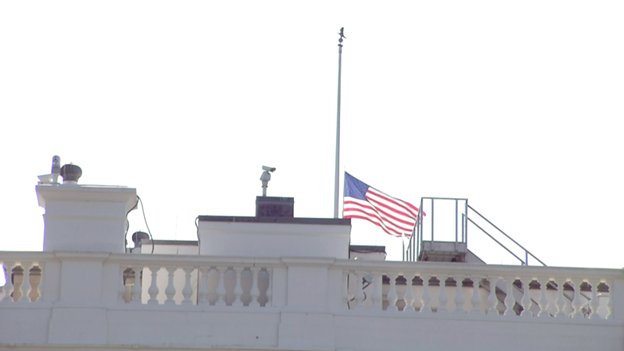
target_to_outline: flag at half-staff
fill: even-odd
[[[344,189],[343,214],[343,218],[360,219],[367,220],[383,229],[388,234],[397,237],[410,237],[418,220],[419,209],[410,203],[388,195],[374,188],[345,172]]]

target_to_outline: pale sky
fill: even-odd
[[[196,240],[194,221],[198,215],[253,216],[263,165],[276,166],[267,194],[294,197],[296,217],[331,217],[333,212],[338,30],[345,26],[342,85],[342,132],[341,169],[393,196],[417,203],[422,196],[467,197],[472,206],[551,266],[623,268],[624,170],[622,166],[624,100],[624,1],[126,1],[0,1],[0,148],[2,195],[0,206],[0,250],[41,250],[43,239],[43,210],[37,204],[35,189],[38,175],[49,173],[52,155],[59,155],[63,164],[73,162],[84,170],[79,183],[134,186],[143,200],[150,229],[155,239]],[[391,257],[400,257],[401,242],[369,224],[353,221],[352,244],[386,245]],[[130,213],[131,231],[146,230],[140,211]]]

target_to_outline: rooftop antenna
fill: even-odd
[[[339,194],[338,196],[339,188],[339,171],[340,149],[340,121],[341,99],[341,68],[343,40],[347,38],[344,35],[344,27],[341,27],[339,34],[339,41],[338,45],[339,49],[338,74],[337,113],[336,141],[336,148],[335,171],[335,182],[334,205],[334,218],[338,218],[338,206]]]
[[[263,192],[262,196],[266,198],[267,186],[268,188],[268,183],[271,179],[271,174],[269,174],[273,172],[277,169],[274,167],[262,166],[263,172],[260,178],[262,185]]]
[[[39,183],[40,184],[58,184],[58,179],[61,173],[60,158],[58,155],[54,155],[52,159],[51,173],[49,174],[38,175]]]

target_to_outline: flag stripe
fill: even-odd
[[[380,201],[373,193],[372,195],[370,190],[366,197],[368,201],[375,205],[377,211],[385,215],[391,219],[398,222],[403,223],[411,227],[415,224],[415,220],[416,216],[412,216],[410,213],[406,213],[402,211],[398,210],[390,205],[384,201]],[[384,209],[389,210],[384,212]],[[382,198],[381,200],[386,200]]]
[[[382,209],[384,207],[376,206],[372,208],[380,219],[404,231],[411,231],[416,221],[409,221],[402,219],[387,212]]]
[[[417,217],[418,213],[418,209],[414,206],[401,200],[397,200],[388,196],[385,194],[378,191],[373,188],[369,188],[368,195],[375,195],[381,198],[385,201],[390,204],[398,207],[404,210],[401,214],[406,216]],[[416,210],[411,210],[409,206],[413,207]]]
[[[419,209],[412,204],[388,195],[366,184],[345,172],[345,189],[343,203],[343,218],[362,219],[366,220],[382,228],[387,234],[398,237],[405,236],[411,236],[417,221],[419,213]]]
[[[387,233],[392,236],[401,237],[404,231],[395,228],[390,224],[386,222],[375,213],[374,209],[372,209],[368,206],[362,204],[355,201],[353,205],[345,212],[344,218],[365,219],[374,224],[380,227]]]
[[[381,227],[382,226],[394,232],[399,235],[402,233],[407,233],[411,234],[413,226],[397,225],[394,221],[389,221],[386,217],[381,215],[377,209],[366,202],[364,202],[357,200],[346,198],[344,208],[345,208],[343,218],[351,218],[351,212],[362,213],[374,218],[375,222],[379,222]]]

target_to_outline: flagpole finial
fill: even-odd
[[[340,37],[339,38],[339,45],[341,46],[344,38],[345,39],[347,38],[344,35],[344,27],[341,27],[340,32],[338,33]]]

